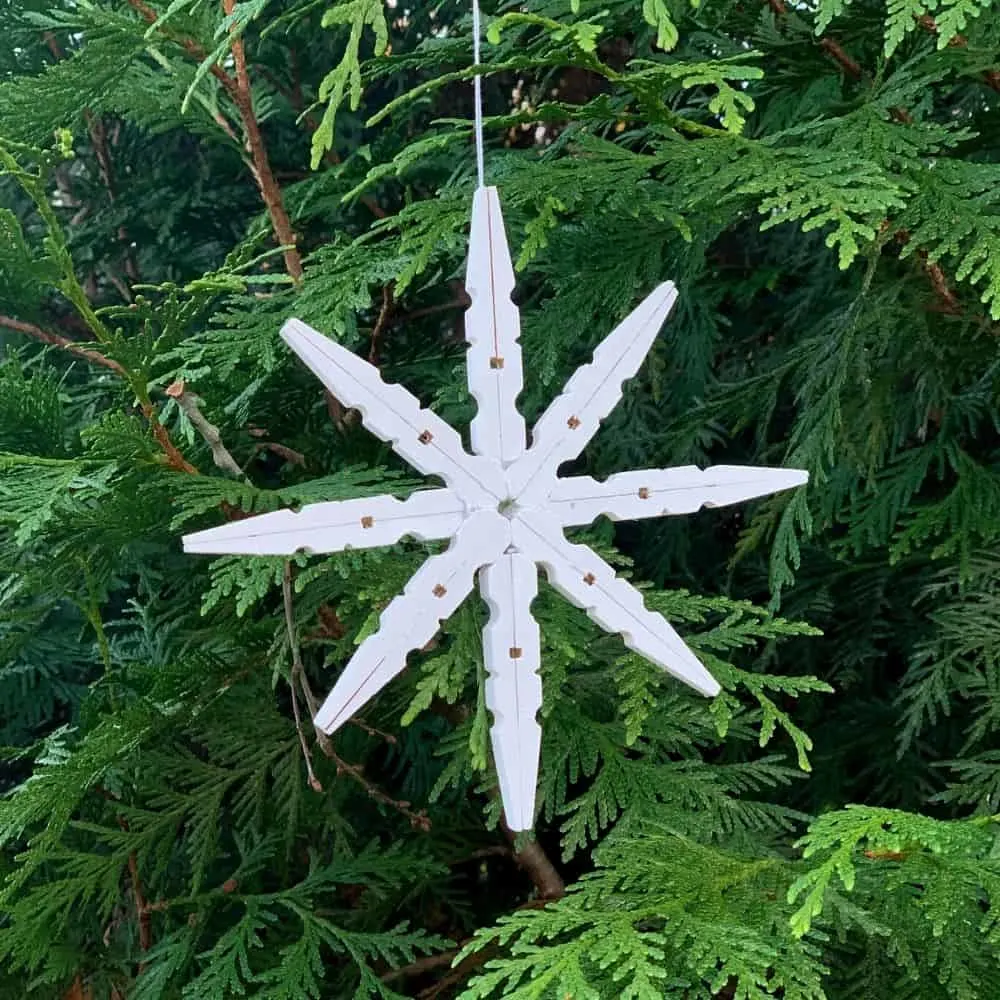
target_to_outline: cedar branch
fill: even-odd
[[[270,218],[277,241],[285,247],[284,258],[287,272],[297,282],[301,280],[303,273],[301,258],[295,246],[296,240],[284,203],[280,187],[275,179],[253,107],[251,85],[242,38],[238,36],[233,29],[232,51],[236,76],[236,85],[233,97],[243,125],[247,145],[253,166],[253,172]],[[223,10],[227,16],[232,15],[237,0],[222,0]]]
[[[231,76],[216,62],[209,71],[219,82],[235,106],[243,126],[245,145],[250,158],[250,168],[267,211],[276,240],[284,249],[286,271],[298,283],[303,274],[301,257],[295,245],[296,240],[284,203],[281,189],[275,178],[253,106],[251,86],[242,39],[234,33],[232,48],[235,76]],[[161,29],[164,35],[181,46],[190,57],[201,63],[206,57],[206,52],[195,40]],[[159,15],[143,0],[127,0],[133,9],[149,24],[156,24]],[[235,0],[223,0],[223,9],[228,17],[235,7]]]
[[[36,325],[4,315],[0,315],[0,326],[26,335],[40,342],[60,348],[74,355],[107,368],[128,382],[130,378],[128,372],[115,360],[108,358],[93,350],[82,346],[66,337],[47,331]],[[141,407],[144,416],[149,424],[153,434],[165,455],[170,467],[186,473],[196,473],[198,470],[186,460],[161,423],[151,402],[143,400]]]
[[[937,262],[929,262],[927,252],[921,249],[918,254],[943,312],[953,315],[962,313],[961,304],[950,286],[943,270]],[[842,68],[846,74],[857,82],[865,77],[861,67],[843,48],[836,40],[825,35],[820,38],[820,45]],[[905,108],[897,106],[889,109],[893,119],[904,125],[912,124],[914,120],[911,113]],[[767,0],[768,5],[777,16],[787,15],[788,9],[784,0]],[[935,34],[939,31],[933,17],[924,16],[915,19],[926,30]],[[960,46],[968,44],[964,36],[956,35],[949,44]],[[910,235],[902,229],[896,236],[905,243]],[[996,73],[996,89],[1000,90],[1000,73]],[[988,73],[985,77],[992,87],[989,78],[992,74]]]
[[[917,24],[930,34],[939,35],[939,29],[935,20],[929,13],[916,17]],[[988,70],[983,73],[983,81],[994,90],[1000,91],[1000,70]],[[960,33],[951,37],[948,43],[948,47],[959,48],[964,48],[968,46],[968,38]]]

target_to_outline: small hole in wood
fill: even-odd
[[[596,578],[592,573],[588,573],[583,577],[583,581],[588,585],[592,585],[596,582]]]
[[[581,421],[575,416],[571,416],[567,421],[567,426],[571,429],[575,429],[580,426]]]
[[[650,495],[649,488],[643,487],[638,490],[638,497],[641,499],[648,499]]]
[[[490,369],[503,369],[504,365],[504,359],[498,356],[494,356],[490,358]]]
[[[509,651],[509,655],[511,659],[516,659],[521,658],[522,654],[522,648],[514,646],[516,647],[510,647]]]
[[[444,596],[447,592],[446,588],[440,584],[436,584],[433,589],[432,593],[439,598]]]
[[[432,433],[428,430],[424,430],[418,437],[419,442],[423,444],[429,444],[433,439]]]
[[[374,523],[374,518],[371,516],[365,516],[361,518],[361,524],[363,528],[367,529],[373,527]]]

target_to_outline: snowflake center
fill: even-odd
[[[508,497],[501,501],[498,506],[498,512],[505,517],[512,520],[518,512],[518,506],[515,499]]]

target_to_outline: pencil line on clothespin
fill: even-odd
[[[477,72],[474,78],[474,126],[478,188],[485,188],[482,91],[482,75]],[[472,0],[473,26],[473,62],[475,67],[480,66],[480,45],[481,25],[480,10],[478,0]]]

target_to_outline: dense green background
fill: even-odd
[[[1000,790],[1000,353],[1000,10],[989,0],[825,0],[799,8],[780,0],[542,0],[486,10],[487,177],[500,187],[517,269],[526,369],[523,411],[534,418],[615,322],[661,279],[673,278],[681,299],[644,367],[577,467],[594,476],[639,466],[744,462],[808,468],[810,487],[753,505],[582,532],[676,624],[726,689],[709,703],[662,676],[541,585],[545,735],[536,839],[506,835],[498,811],[481,688],[482,603],[472,598],[352,726],[318,743],[307,713],[426,553],[422,545],[302,560],[184,557],[179,535],[251,512],[389,490],[403,496],[421,483],[287,352],[276,332],[294,314],[371,360],[462,429],[473,411],[463,380],[462,279],[472,187],[470,10],[464,3],[385,8],[376,0],[108,2],[0,3],[0,710],[0,996],[190,1000],[372,996],[856,1000],[996,1000],[1000,977],[996,823]]]

